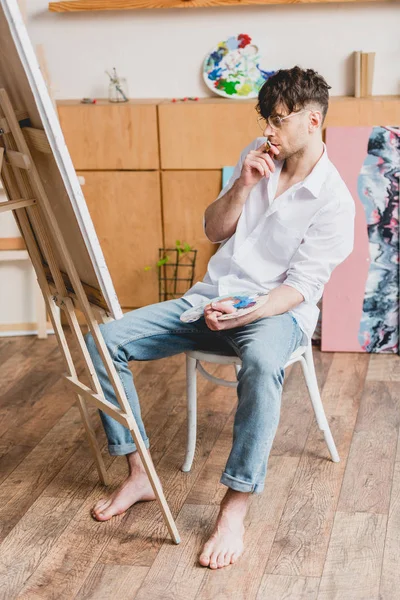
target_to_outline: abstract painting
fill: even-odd
[[[335,269],[324,290],[322,310],[322,335],[321,348],[325,351],[341,351],[398,353],[399,349],[399,188],[400,166],[400,127],[394,126],[375,127],[334,127],[326,129],[326,143],[329,157],[340,173],[351,193],[356,205],[355,240],[353,253]]]

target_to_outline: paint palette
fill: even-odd
[[[229,37],[226,41],[221,42],[206,56],[203,66],[203,78],[210,90],[223,97],[241,99],[257,97],[259,90],[266,80],[275,73],[262,70],[259,65],[260,59],[258,47],[251,43],[251,37],[246,34]]]
[[[182,313],[180,320],[186,323],[192,323],[204,316],[204,308],[212,302],[223,301],[236,309],[234,313],[227,313],[218,317],[218,320],[229,320],[254,311],[267,301],[268,292],[262,292],[252,293],[245,292],[238,294],[220,296],[209,300],[205,300],[199,305],[191,308]]]

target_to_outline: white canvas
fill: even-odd
[[[123,315],[87,206],[65,142],[63,134],[16,0],[0,0],[0,88],[5,88],[9,96],[14,109],[28,112],[31,126],[45,131],[53,154],[46,154],[30,149],[56,219],[81,280],[100,292],[112,316],[117,319]],[[59,258],[59,265],[62,271],[67,271]]]

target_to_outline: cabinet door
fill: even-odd
[[[158,277],[156,263],[159,257],[158,247],[162,247],[162,229],[159,172],[101,172],[81,171],[77,173],[85,179],[82,189],[108,266],[121,306],[134,308],[158,302]],[[148,271],[143,270],[148,265],[153,267]]]
[[[156,106],[151,104],[139,104],[127,103],[114,105],[109,103],[90,105],[69,103],[64,103],[58,103],[58,112],[62,129],[75,169],[143,170],[158,169],[159,165],[158,150],[157,117]]]
[[[221,190],[222,174],[220,170],[210,171],[162,171],[162,186],[165,247],[175,247],[176,240],[187,243],[197,250],[196,265],[193,283],[202,280],[207,270],[208,261],[218,248],[218,244],[211,243],[206,236],[203,229],[203,217],[205,209],[215,200]]]
[[[256,99],[237,102],[222,99],[189,103],[167,103],[159,105],[160,144],[161,160],[162,169],[215,169],[236,164],[243,149],[253,140],[262,134],[257,123]]]

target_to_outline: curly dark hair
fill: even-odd
[[[322,122],[323,124],[328,109],[329,97],[328,90],[332,88],[327,83],[324,78],[315,71],[311,69],[301,69],[298,65],[290,69],[283,69],[279,70],[267,79],[260,90],[258,96],[258,103],[256,107],[257,112],[265,118],[272,114],[277,105],[282,104],[287,107],[290,112],[303,109],[309,103],[316,103],[322,108]]]

